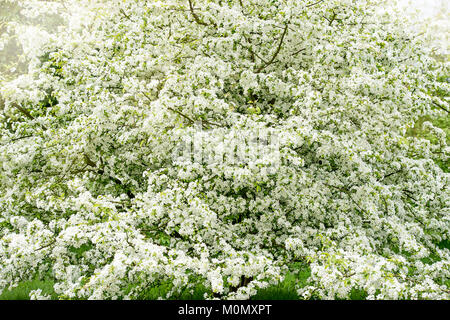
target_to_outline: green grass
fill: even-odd
[[[275,286],[273,286],[263,289],[259,290],[257,294],[251,298],[254,300],[295,300],[300,299],[296,291],[296,286],[297,282],[300,287],[307,285],[307,280],[310,275],[310,270],[306,267],[299,270],[298,274],[288,274],[282,282]]]

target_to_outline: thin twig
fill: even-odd
[[[53,240],[53,241],[46,245],[44,245],[36,249],[35,251],[38,251],[48,247],[52,245],[57,241],[55,240]]]
[[[337,15],[334,11],[333,13],[333,17],[332,15],[331,19],[328,19],[326,16],[322,16],[329,22],[329,26],[331,26],[331,25],[334,21]]]
[[[4,145],[9,144],[9,143],[17,141],[28,138],[33,137],[35,136],[33,135],[28,135],[20,137],[10,139],[9,141],[4,144],[1,145]]]
[[[245,16],[249,15],[246,13],[245,14],[244,7],[242,0],[239,0],[239,3],[241,7],[241,13]]]
[[[399,170],[392,172],[384,176],[380,181],[382,181],[389,177],[393,175],[401,172],[402,170],[403,169],[399,169]]]
[[[173,108],[169,107],[166,108],[173,112],[174,112],[186,119],[191,123],[195,123],[195,121],[193,119],[179,111]]]
[[[305,6],[308,8],[314,6],[318,4],[319,4],[325,0],[320,0],[316,2]]]
[[[29,119],[31,120],[35,120],[35,119],[30,113],[30,112],[16,103],[12,103],[11,105],[18,110],[23,114]],[[3,108],[4,108],[4,102],[0,96],[0,107]],[[38,125],[40,125],[42,129],[47,130],[47,129],[44,125],[40,124]]]
[[[126,12],[122,9],[120,9],[120,12],[129,20],[131,20],[131,17],[125,13]]]
[[[450,111],[445,108],[442,106],[438,104],[433,101],[432,103],[437,107],[444,111],[447,111],[445,112],[450,113]]]
[[[296,51],[297,52],[292,53],[292,55],[296,55],[300,53],[301,52],[306,50],[306,48],[302,48]]]

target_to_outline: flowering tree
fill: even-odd
[[[89,8],[93,18],[76,28],[62,28],[43,45],[31,51],[29,73],[1,85],[0,130],[0,291],[38,275],[50,277],[60,298],[114,299],[143,297],[150,286],[160,283],[171,284],[167,298],[200,285],[205,286],[205,298],[247,299],[260,289],[280,282],[288,272],[295,272],[300,264],[311,268],[308,286],[298,288],[299,298],[348,298],[352,289],[364,290],[370,299],[449,299],[450,253],[447,247],[450,231],[448,148],[445,133],[428,122],[423,125],[433,140],[407,136],[407,131],[420,116],[448,114],[448,64],[433,60],[421,37],[411,32],[394,9],[381,10],[381,1],[324,0],[320,1],[218,0],[117,1],[78,3]]]

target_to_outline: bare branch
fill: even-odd
[[[252,61],[254,61],[254,58],[255,56],[259,59],[265,64],[269,63],[268,62],[258,54],[256,52],[255,53],[251,47],[248,47],[239,43],[242,47],[246,48],[250,52]],[[249,44],[252,44],[251,39],[247,38],[247,36],[243,35],[243,36]]]
[[[399,170],[392,172],[386,175],[380,180],[378,181],[383,181],[387,178],[393,175],[401,172],[402,170],[403,169],[399,169]]]
[[[308,7],[306,8],[312,7],[319,4],[325,0],[320,0],[316,2],[305,6]]]
[[[25,116],[31,120],[35,120],[35,119],[29,112],[29,111],[16,104],[12,104],[13,108],[14,107],[24,114]]]
[[[193,119],[177,110],[173,108],[169,107],[167,107],[169,110],[176,113],[182,117],[186,119],[191,123],[195,123],[195,121]]]
[[[246,13],[245,14],[244,7],[242,0],[239,0],[239,3],[241,7],[241,13],[245,16],[249,15]]]
[[[185,119],[189,121],[190,124],[192,124],[196,122],[197,121],[178,110],[177,110],[171,107],[167,107],[167,109],[179,115]],[[201,120],[197,120],[205,124],[217,126],[222,127],[223,125],[209,121],[204,119],[199,119]],[[142,92],[142,93],[150,102],[152,101],[151,99],[146,93]]]
[[[301,52],[306,50],[306,48],[302,48],[296,51],[297,52],[292,53],[292,55],[296,55],[300,53]]]
[[[189,4],[190,11],[194,19],[197,23],[201,25],[208,26],[208,24],[201,20],[198,16],[194,11],[194,9],[193,4],[191,0],[188,0]]]
[[[31,138],[29,137],[34,137],[34,135],[26,135],[24,136],[10,139],[9,141],[4,144],[1,145],[5,145],[12,142],[18,141],[24,139]]]
[[[324,18],[329,22],[329,26],[331,26],[335,19],[336,19],[337,15],[334,11],[333,14],[333,15],[330,19],[325,16],[322,17]]]
[[[404,189],[402,190],[407,197],[416,202],[418,202],[418,200],[412,196],[413,194],[414,193],[406,189]]]
[[[30,112],[16,103],[12,103],[11,106],[17,109],[29,119],[31,120],[35,120],[35,119],[30,113]],[[0,109],[3,109],[5,105],[4,101],[1,96],[0,99]],[[44,130],[48,130],[47,129],[44,125],[40,124],[39,124]]]

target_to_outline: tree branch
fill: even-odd
[[[319,4],[325,0],[320,0],[316,2],[305,6],[308,7],[306,8],[312,7],[318,4]]]
[[[193,124],[197,121],[192,118],[181,112],[171,107],[167,106],[167,109],[179,115],[185,119],[191,124]],[[216,123],[203,119],[199,119],[201,120],[196,120],[206,124],[213,125],[221,127],[224,125]],[[151,99],[146,93],[142,92],[142,93],[150,102],[152,101]]]
[[[129,20],[131,20],[131,17],[125,13],[125,12],[121,7],[120,11],[124,16],[126,18]]]
[[[292,53],[292,55],[296,55],[300,53],[301,52],[306,50],[306,48],[302,48],[296,51],[297,52]]]
[[[52,245],[57,241],[55,240],[51,241],[49,244],[45,245],[44,245],[34,250],[37,251],[38,251],[48,247]]]
[[[378,181],[383,181],[387,178],[393,175],[401,172],[402,170],[403,169],[399,169],[399,170],[392,172],[386,175],[380,180]]]
[[[288,29],[288,24],[286,24],[280,39],[278,46],[271,59],[266,63],[257,69],[256,72],[257,73],[261,72],[262,70],[274,62],[276,58],[280,51],[284,41],[284,39],[287,33]]]
[[[440,105],[433,101],[432,103],[437,107],[444,111],[447,111],[445,112],[450,113],[450,111],[448,110],[444,107]]]
[[[328,19],[326,16],[322,16],[329,22],[329,26],[331,26],[331,25],[334,21],[337,15],[334,11],[333,13],[333,17],[332,15],[331,19]]]
[[[249,15],[246,13],[245,14],[244,7],[242,0],[239,0],[239,3],[241,7],[241,13],[245,16]]]
[[[188,0],[189,4],[190,11],[194,19],[197,23],[201,25],[208,26],[208,24],[201,20],[198,16],[194,11],[194,9],[193,4],[191,0]]]

